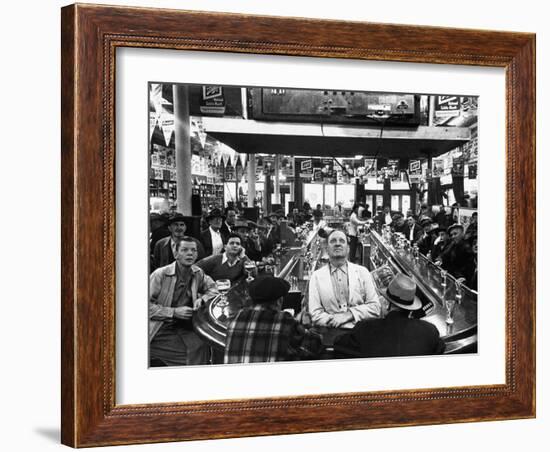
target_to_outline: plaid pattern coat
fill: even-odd
[[[304,359],[316,359],[322,351],[321,336],[307,331],[288,313],[278,310],[268,305],[259,305],[241,309],[237,315],[229,324],[223,363],[246,363],[284,361]]]

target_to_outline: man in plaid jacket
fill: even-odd
[[[306,359],[316,359],[322,350],[321,336],[308,332],[288,313],[280,310],[282,299],[290,287],[289,283],[285,280],[268,275],[257,278],[249,284],[249,294],[253,302],[251,307],[243,308],[231,322],[228,327],[224,359],[224,363],[246,363],[284,361]]]

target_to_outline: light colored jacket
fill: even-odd
[[[157,269],[150,275],[149,294],[150,298],[149,303],[149,341],[151,341],[161,327],[164,320],[172,319],[174,310],[171,305],[177,278],[176,273],[176,262]],[[198,309],[203,302],[207,302],[219,294],[216,288],[215,283],[209,276],[204,273],[202,269],[192,264],[191,294],[193,303],[193,309]]]
[[[334,313],[350,311],[353,316],[353,321],[348,322],[340,327],[345,328],[352,328],[358,321],[370,318],[380,318],[384,316],[384,308],[381,303],[371,274],[365,267],[348,262],[348,276],[349,300],[347,305],[339,307],[336,294],[333,289],[329,266],[328,264],[317,270],[313,273],[310,281],[308,297],[309,303],[309,311],[314,325],[326,326]]]

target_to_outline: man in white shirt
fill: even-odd
[[[339,230],[332,230],[327,237],[327,251],[329,259],[329,263],[313,273],[309,285],[309,310],[314,325],[338,328],[352,328],[358,321],[370,318],[379,318],[384,316],[385,310],[381,302],[371,275],[365,267],[348,262],[347,258],[349,249],[347,238],[344,232]]]
[[[207,256],[223,253],[224,245],[227,240],[226,236],[220,229],[222,225],[222,213],[218,208],[211,210],[206,219],[210,227],[201,233],[201,241],[204,247]]]

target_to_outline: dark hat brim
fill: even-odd
[[[175,216],[168,219],[166,223],[169,225],[176,222],[182,222],[186,224],[187,224],[186,221],[185,217],[181,215],[177,216]]]

